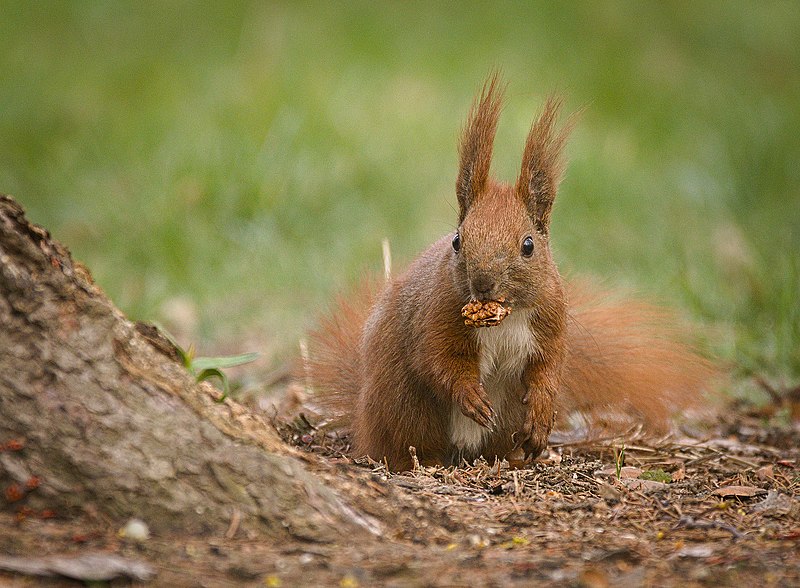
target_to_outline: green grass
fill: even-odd
[[[510,86],[496,146],[495,171],[506,180],[515,177],[527,126],[548,92],[563,91],[570,109],[587,107],[569,148],[571,163],[554,216],[554,248],[565,273],[587,272],[655,294],[705,326],[711,344],[742,371],[787,381],[800,377],[800,43],[800,12],[793,3],[708,2],[699,4],[625,3],[358,3],[0,2],[0,191],[13,194],[87,265],[118,305],[133,317],[170,322],[163,303],[178,298],[190,300],[200,317],[195,336],[212,346],[247,336],[272,357],[288,353],[332,293],[355,281],[363,270],[380,270],[380,240],[387,236],[401,265],[437,236],[454,228],[456,139],[473,94],[491,68],[501,67]]]

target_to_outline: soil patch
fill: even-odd
[[[56,513],[28,511],[22,503],[6,501],[0,515],[0,566],[6,561],[39,560],[54,555],[76,557],[92,554],[150,566],[152,584],[207,586],[261,585],[266,586],[320,585],[356,586],[579,585],[597,587],[616,585],[800,585],[800,432],[788,419],[739,410],[739,416],[721,420],[711,429],[658,440],[609,439],[580,444],[564,439],[552,444],[546,456],[519,469],[505,463],[480,462],[455,468],[421,468],[402,474],[389,474],[381,463],[347,458],[348,439],[316,430],[302,419],[278,424],[284,439],[309,451],[309,460],[335,477],[352,505],[375,518],[376,538],[358,541],[345,537],[334,545],[293,541],[275,546],[237,532],[235,519],[226,537],[153,536],[143,542],[120,536],[118,527],[90,513],[67,520]],[[0,584],[15,586],[75,584],[61,575],[48,579],[0,570]],[[147,583],[123,575],[110,585],[138,585]]]

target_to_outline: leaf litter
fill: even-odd
[[[800,585],[800,558],[796,557],[800,535],[800,427],[781,418],[766,420],[757,412],[728,413],[703,429],[689,426],[679,434],[651,440],[635,431],[627,438],[552,443],[548,453],[529,465],[479,461],[453,468],[423,467],[401,474],[388,473],[384,465],[366,458],[350,459],[348,437],[312,428],[305,418],[278,425],[285,440],[334,461],[369,469],[389,485],[421,498],[460,525],[448,544],[453,552],[474,553],[477,561],[497,560],[507,564],[504,574],[495,569],[488,578],[502,578],[502,583],[524,585],[526,581],[607,585],[623,583],[669,585],[691,582],[722,585],[754,580],[767,585]],[[451,584],[431,579],[433,586]]]
[[[14,503],[0,510],[0,552],[8,557],[57,557],[102,553],[149,564],[157,572],[154,582],[163,585],[314,585],[367,586],[578,585],[582,586],[639,585],[733,585],[751,581],[766,586],[800,585],[800,499],[800,428],[784,419],[738,409],[704,429],[689,427],[670,437],[649,440],[634,431],[629,437],[585,441],[554,437],[547,453],[531,464],[479,461],[454,467],[419,467],[401,474],[388,472],[383,464],[364,458],[352,458],[347,436],[319,429],[310,418],[273,419],[284,440],[306,451],[310,466],[344,497],[353,509],[378,522],[374,538],[343,537],[337,544],[318,544],[299,539],[277,545],[237,533],[235,524],[221,537],[153,536],[143,542],[125,541],[108,522],[90,516],[69,520],[26,518]],[[23,576],[0,571],[0,580],[27,586]],[[38,578],[49,585],[72,585],[73,579]],[[122,585],[144,585],[143,579],[129,576]]]

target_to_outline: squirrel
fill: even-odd
[[[538,456],[545,448],[557,419],[575,411],[601,419],[616,414],[662,430],[673,412],[697,404],[714,371],[712,363],[682,341],[667,311],[635,300],[618,299],[585,283],[562,280],[550,250],[550,222],[552,208],[565,167],[564,148],[575,117],[560,128],[556,127],[563,100],[551,96],[529,130],[523,153],[521,170],[514,186],[489,177],[494,138],[505,92],[496,73],[488,78],[472,105],[460,139],[456,194],[459,211],[457,230],[433,243],[400,275],[390,278],[379,288],[367,285],[349,300],[342,298],[312,334],[304,368],[308,381],[326,415],[351,432],[353,452],[385,463],[394,472],[413,467],[412,447],[421,464],[458,465],[463,460],[503,458],[523,450],[525,458]],[[468,326],[460,311],[470,301],[499,301],[512,312],[497,325],[486,327]]]

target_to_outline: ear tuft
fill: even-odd
[[[474,99],[464,128],[462,132],[459,148],[460,163],[456,187],[456,192],[460,210],[459,223],[463,222],[466,213],[479,194],[483,192],[488,178],[497,124],[502,106],[504,88],[498,72],[494,72],[486,81],[479,96]]]
[[[565,167],[564,147],[575,122],[575,115],[571,116],[563,127],[556,129],[556,123],[563,104],[563,99],[556,96],[549,96],[541,113],[532,125],[526,141],[520,175],[517,181],[516,192],[526,205],[538,231],[544,234],[548,232],[552,207]]]

